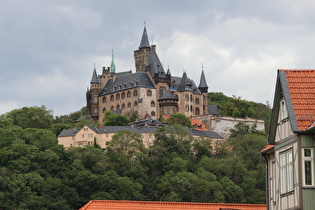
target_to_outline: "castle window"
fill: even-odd
[[[155,102],[153,101],[151,101],[151,107],[155,107]]]
[[[193,110],[192,105],[190,105],[190,110],[192,113]]]
[[[133,82],[130,82],[130,87],[133,87]]]
[[[192,95],[190,95],[190,96],[190,100],[192,103],[193,99]]]
[[[97,113],[97,108],[94,108],[94,113]]]
[[[114,107],[112,105],[111,107],[111,111],[114,111]]]
[[[136,101],[134,101],[134,106],[137,106],[138,104],[138,102]]]
[[[160,98],[165,94],[166,88],[164,87],[160,87]]]
[[[151,113],[151,116],[155,116],[155,112],[153,110]]]
[[[126,108],[125,107],[125,103],[122,104],[122,109]]]
[[[124,82],[124,88],[128,87],[127,86],[126,82],[125,84]]]
[[[133,95],[133,96],[137,96],[137,90],[134,90]]]
[[[94,95],[94,103],[97,103],[97,95]]]
[[[195,104],[199,104],[199,98],[195,98]]]
[[[110,97],[110,101],[114,101],[114,95],[111,95]]]
[[[116,94],[116,100],[119,100],[120,98],[120,94]]]
[[[131,103],[129,102],[127,105],[128,109],[129,108],[131,107]]]
[[[200,115],[200,111],[198,107],[196,108],[195,109],[195,113],[196,115]]]
[[[131,92],[129,90],[127,93],[127,98],[130,98],[131,96]]]
[[[190,111],[189,110],[189,105],[186,105],[186,112]]]
[[[147,96],[152,96],[152,91],[151,90],[147,90]]]
[[[106,109],[104,106],[103,110],[103,114],[106,110]]]
[[[123,92],[121,96],[123,100],[125,97],[125,92]]]
[[[189,101],[189,95],[187,93],[185,96],[185,100],[188,101]]]
[[[102,98],[102,102],[105,103],[106,103],[106,97],[105,96]]]
[[[116,110],[120,110],[120,105],[117,105],[116,108]]]

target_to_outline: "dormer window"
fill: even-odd
[[[286,100],[282,99],[280,101],[280,114],[279,112],[280,116],[280,121],[286,119],[288,116],[287,108],[286,107],[285,101]]]

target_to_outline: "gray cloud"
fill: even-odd
[[[133,52],[139,45],[144,21],[146,21],[151,44],[157,44],[157,51],[164,66],[169,66],[173,75],[181,76],[184,70],[198,84],[202,62],[211,91],[219,91],[230,96],[234,95],[241,96],[245,99],[263,103],[267,101],[272,102],[277,68],[314,68],[313,58],[315,41],[313,20],[315,15],[312,10],[315,5],[311,0],[293,1],[232,1],[224,0],[210,1],[206,0],[196,1],[183,0],[165,1],[148,1],[144,0],[124,1],[97,0],[93,1],[82,0],[76,1],[2,0],[0,7],[0,115],[15,108],[44,105],[53,110],[56,115],[68,114],[85,106],[85,91],[89,84],[95,63],[100,74],[102,66],[110,66],[111,51],[114,47],[117,71],[134,70]]]

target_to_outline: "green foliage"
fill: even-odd
[[[265,127],[268,134],[269,124],[270,126],[271,110],[270,105],[268,101],[267,100],[266,105],[261,103],[257,103],[250,101],[245,100],[240,97],[233,95],[233,97],[229,97],[220,92],[210,92],[212,93],[208,93],[208,101],[209,105],[216,105],[218,108],[219,113],[226,116],[230,116],[239,118],[252,117],[250,118],[260,119],[265,121]]]
[[[70,128],[79,124],[74,119],[81,116],[81,112],[66,117],[52,120],[46,129],[44,125],[39,127],[31,120],[26,123],[16,120],[17,113],[24,118],[30,111],[38,108],[15,110],[0,117],[0,209],[78,209],[90,200],[97,199],[175,201],[196,202],[218,202],[265,203],[265,191],[264,166],[259,154],[260,149],[265,145],[266,137],[264,133],[257,131],[255,126],[249,126],[239,123],[232,131],[232,135],[227,141],[220,141],[213,143],[210,139],[200,138],[196,139],[189,135],[186,127],[176,124],[158,129],[152,146],[148,147],[144,145],[140,134],[127,131],[117,132],[107,144],[107,149],[101,149],[97,145],[80,148],[72,148],[68,150],[57,144],[56,133],[63,128]],[[108,112],[105,121],[115,115]],[[28,123],[31,127],[25,127]],[[218,95],[224,99],[223,95]]]
[[[110,111],[106,111],[104,115],[104,126],[124,126],[129,123],[129,121],[127,117],[123,115],[121,115],[115,114]]]
[[[176,114],[172,114],[166,121],[168,124],[173,125],[181,125],[185,127],[192,127],[191,122],[191,120],[183,114],[177,113]]]

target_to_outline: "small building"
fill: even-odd
[[[261,152],[266,162],[267,206],[269,210],[282,209],[294,209],[313,210],[315,206],[314,156],[315,140],[314,136],[315,132],[315,69],[303,70],[291,70],[279,69],[277,75],[272,115],[268,144]]]
[[[79,147],[92,146],[95,142],[102,148],[106,148],[106,142],[110,141],[115,134],[119,131],[128,131],[141,134],[143,142],[146,147],[152,146],[155,138],[154,134],[160,126],[165,126],[156,120],[149,120],[143,120],[129,124],[129,126],[105,126],[95,127],[85,126],[81,129],[66,129],[61,132],[58,136],[58,144],[62,145],[66,148],[75,147]],[[221,141],[225,139],[213,131],[206,131],[187,128],[187,133],[191,135],[196,138],[201,137],[211,139],[213,144],[217,143],[217,141]]]

